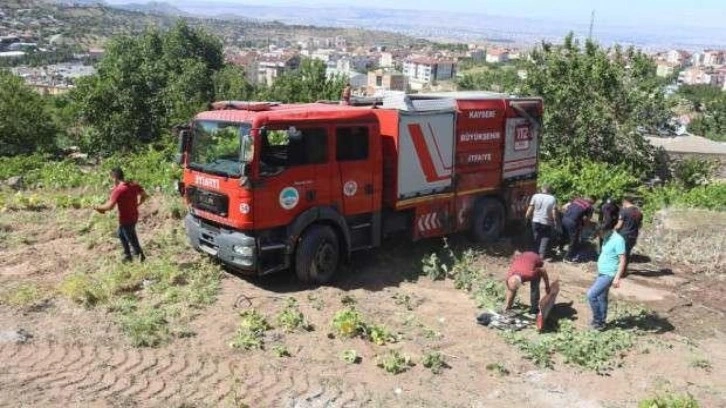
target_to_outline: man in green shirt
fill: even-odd
[[[593,318],[591,323],[591,327],[596,330],[604,330],[607,317],[608,301],[608,294],[611,286],[618,288],[626,266],[626,245],[625,240],[621,235],[609,228],[601,231],[603,241],[603,245],[597,263],[598,275],[592,286],[587,293],[587,297],[591,307]]]

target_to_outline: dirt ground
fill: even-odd
[[[556,361],[554,369],[540,369],[492,330],[476,324],[475,318],[480,311],[467,293],[455,289],[451,280],[434,281],[419,275],[421,256],[441,245],[440,241],[414,243],[390,243],[378,250],[356,255],[351,266],[345,267],[331,286],[316,288],[301,287],[288,273],[254,280],[225,272],[217,302],[199,311],[191,326],[192,335],[157,348],[132,348],[104,309],[86,309],[52,293],[34,306],[19,308],[0,303],[0,332],[22,329],[33,336],[25,344],[0,339],[0,406],[26,407],[66,406],[131,407],[136,406],[377,407],[635,407],[639,400],[661,392],[691,393],[704,407],[726,407],[726,306],[722,300],[726,284],[726,270],[705,274],[688,265],[664,264],[641,255],[620,289],[611,290],[611,299],[640,304],[657,314],[654,332],[639,336],[637,346],[625,355],[622,366],[604,376]],[[74,263],[100,256],[115,256],[115,246],[105,245],[90,250],[62,225],[88,216],[81,209],[58,214],[19,212],[3,217],[7,237],[0,248],[0,288],[27,281],[50,289],[72,271]],[[267,351],[238,351],[228,346],[239,324],[239,312],[253,307],[271,320],[284,306],[288,296],[297,299],[300,308],[315,329],[310,332],[284,333],[273,330],[266,335]],[[382,347],[361,339],[343,339],[330,336],[332,318],[345,297],[351,297],[367,320],[381,323],[403,335],[402,341]],[[590,315],[583,296],[593,277],[594,264],[574,265],[552,263],[549,270],[561,280],[560,307],[567,308],[578,326],[585,327]],[[391,375],[376,366],[376,356],[391,348],[411,356],[417,364],[403,374]],[[506,270],[510,246],[504,245],[502,254],[481,255],[477,264],[502,276]],[[442,351],[450,367],[437,376],[420,364],[423,353],[435,349]],[[360,364],[346,364],[339,355],[352,348],[363,358]],[[293,356],[279,359],[271,351],[273,344],[284,344]],[[147,220],[139,226],[143,242],[153,236],[153,224]],[[486,368],[498,363],[510,372],[505,376]],[[697,367],[697,360],[708,360],[710,367]],[[455,245],[466,245],[456,237]]]

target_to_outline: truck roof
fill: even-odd
[[[255,118],[260,119],[264,122],[279,120],[307,120],[311,121],[318,120],[359,121],[375,120],[375,115],[371,107],[358,107],[325,103],[306,103],[304,104],[272,104],[264,109],[224,109],[201,112],[196,116],[196,120],[212,120],[234,122],[250,122]]]
[[[416,94],[407,95],[413,100],[420,99],[442,98],[440,99],[470,100],[488,100],[511,99],[542,99],[538,97],[531,97],[484,91],[457,91],[455,92],[439,92]]]

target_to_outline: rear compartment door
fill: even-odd
[[[506,135],[504,153],[503,176],[504,180],[524,179],[535,178],[537,171],[537,160],[539,148],[539,138],[541,109],[541,101],[510,101],[510,107],[505,129]]]

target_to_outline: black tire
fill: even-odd
[[[477,242],[486,243],[490,243],[499,239],[505,227],[505,211],[502,205],[498,200],[490,198],[483,198],[475,206],[472,220],[471,233],[473,237]]]
[[[329,282],[339,266],[340,256],[339,241],[334,231],[331,227],[320,225],[314,225],[307,230],[302,237],[296,249],[295,264],[295,271],[299,280],[306,283],[310,283],[323,284]]]

